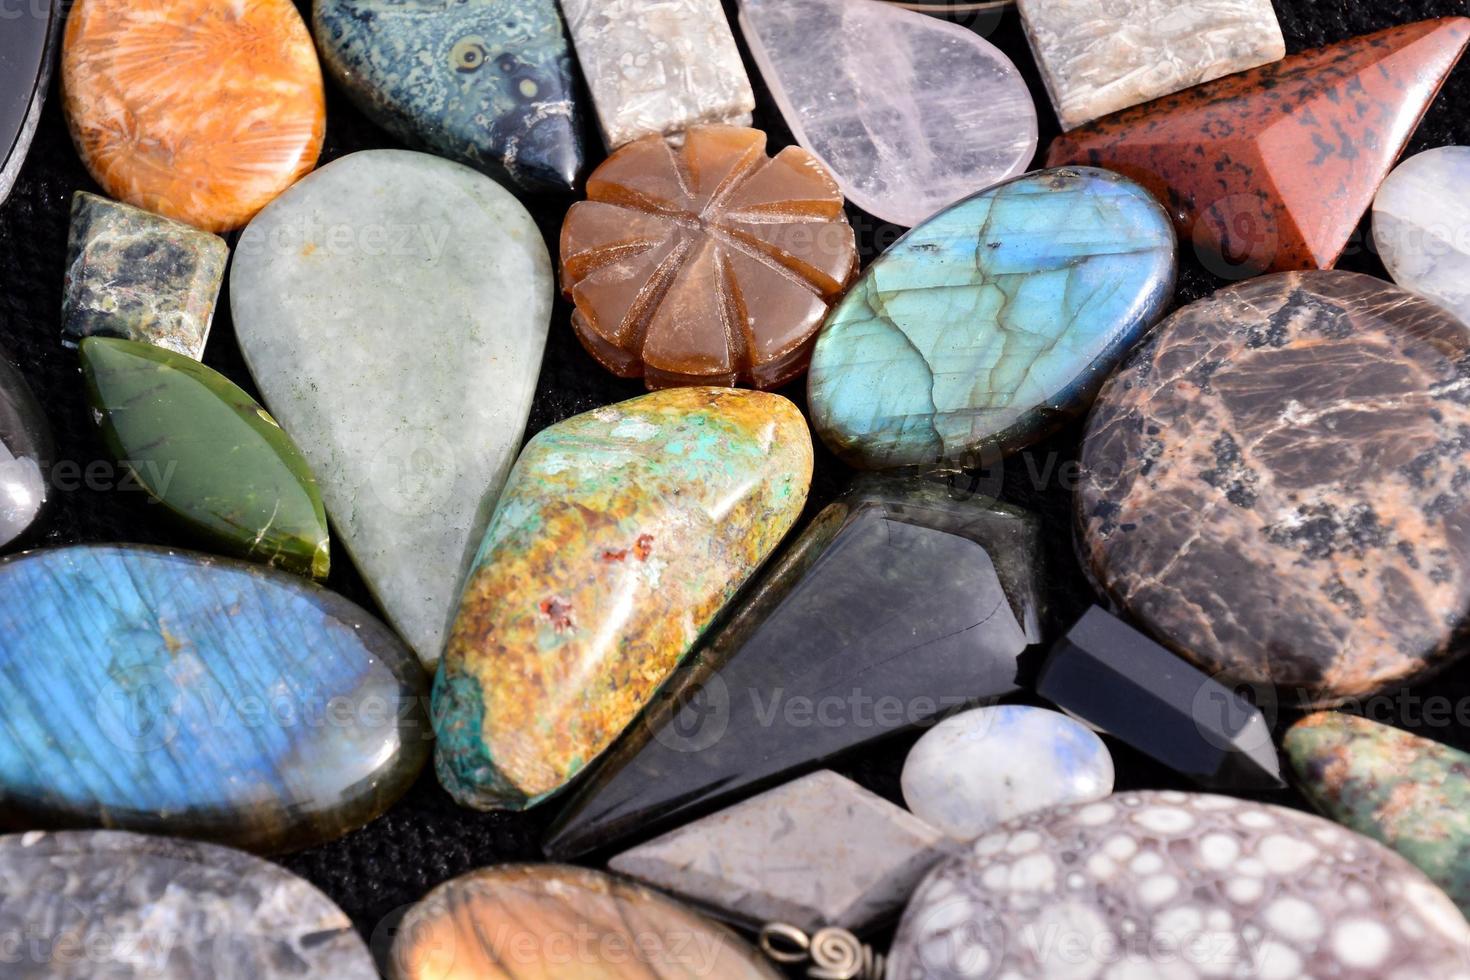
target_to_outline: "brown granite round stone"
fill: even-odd
[[[1279,274],[1237,285],[1175,313],[1103,389],[1088,424],[1082,451],[1083,479],[1078,496],[1081,553],[1096,582],[1122,609],[1182,655],[1230,679],[1276,685],[1285,704],[1323,706],[1421,680],[1462,652],[1457,641],[1470,608],[1470,446],[1470,328],[1438,307],[1376,278],[1329,271]]]

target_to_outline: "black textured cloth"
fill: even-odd
[[[59,344],[60,305],[70,197],[78,189],[97,190],[71,146],[64,123],[58,82],[54,82],[36,140],[11,199],[0,210],[0,344],[18,364],[45,406],[59,443],[59,459],[75,461],[83,472],[92,461],[107,461],[86,406],[76,355]],[[443,881],[489,863],[539,860],[538,839],[556,808],[555,801],[527,814],[482,814],[459,808],[438,787],[430,767],[414,789],[383,818],[335,843],[286,857],[281,863],[315,883],[345,910],[380,951],[397,913]],[[1079,428],[1074,427],[1003,464],[1003,498],[1040,514],[1044,524],[1053,635],[1078,616],[1094,598],[1073,554],[1070,485]],[[103,481],[64,488],[48,518],[40,545],[118,541],[193,547],[196,542],[166,523],[140,493],[116,490]],[[640,394],[643,386],[611,378],[582,350],[569,325],[569,307],[559,299],[527,435],[572,415]],[[1290,53],[1424,18],[1470,13],[1466,0],[1276,0]],[[956,17],[989,37],[1019,65],[1040,108],[1042,130],[1038,164],[1057,128],[1014,10]],[[1409,152],[1470,141],[1470,65],[1457,69],[1413,139]],[[357,150],[398,145],[364,119],[329,83],[329,121],[323,162]],[[898,738],[837,768],[887,797],[898,800],[898,772],[911,738]],[[205,360],[255,394],[236,344],[227,301],[223,298]],[[1179,778],[1113,741],[1119,788],[1189,788]],[[808,517],[827,502],[852,474],[819,445]],[[770,133],[772,151],[793,141],[746,51],[757,94],[756,124]],[[1177,301],[1191,302],[1226,284],[1205,271],[1185,245]],[[899,230],[849,208],[866,262],[894,240]],[[1470,697],[1469,661],[1426,684],[1418,694],[1455,700]],[[553,254],[567,198],[528,199]],[[1370,246],[1366,220],[1339,266],[1384,277]],[[368,607],[373,603],[341,549],[329,586]],[[1470,731],[1451,725],[1421,726],[1422,710],[1391,719],[1439,740],[1470,747]],[[804,386],[799,382],[782,392],[804,406]],[[1304,806],[1293,792],[1272,794],[1271,801]],[[600,141],[589,131],[588,146],[600,151]],[[725,0],[734,21],[734,1]]]

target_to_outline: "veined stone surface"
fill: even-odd
[[[48,480],[48,468],[53,460],[54,444],[46,417],[24,379],[0,349],[0,549],[10,545],[35,525],[51,496]]]
[[[24,162],[38,124],[49,86],[54,58],[55,42],[59,36],[65,8],[59,0],[44,0],[25,9],[38,15],[7,18],[5,31],[0,33],[0,205],[5,202]]]
[[[561,0],[584,77],[589,87],[608,150],[647,135],[674,136],[693,126],[703,124],[749,125],[755,97],[720,0],[665,0],[652,4],[644,0]]]
[[[231,280],[231,299],[239,345],[267,404],[308,458],[339,537],[389,618],[427,665],[437,663],[463,580],[520,442],[541,363],[550,317],[553,283],[550,259],[539,231],[522,205],[497,183],[459,164],[410,151],[382,150],[349,154],[311,175],[261,214],[240,238]]]
[[[969,853],[939,865],[916,891],[892,944],[888,980],[952,980],[1005,977],[1026,980],[1101,977],[1148,977],[1188,980],[1223,977],[1291,980],[1308,976],[1358,980],[1464,979],[1470,976],[1470,926],[1447,897],[1413,866],[1380,844],[1309,814],[1226,797],[1168,792],[1137,792],[1021,818],[976,841]]]
[[[583,160],[581,128],[570,52],[556,0],[315,0],[314,19],[324,63],[355,104],[380,125],[402,139],[530,189],[570,190],[579,178]]]
[[[910,232],[875,261],[828,316],[813,351],[808,390],[813,426],[829,447],[848,464],[872,469],[975,460],[987,453],[1014,451],[1033,442],[1087,405],[1108,371],[1162,314],[1173,295],[1177,245],[1166,214],[1141,187],[1115,174],[1088,167],[1026,174],[951,207]]]
[[[872,0],[741,0],[740,22],[757,64],[797,140],[831,168],[848,199],[882,220],[911,228],[957,201],[1029,168],[1038,143],[1036,110],[1028,89],[1012,61],[973,30]]]
[[[27,826],[96,825],[213,840],[263,852],[301,849],[336,838],[378,817],[414,782],[428,754],[429,724],[423,706],[426,678],[412,655],[386,627],[343,598],[292,575],[244,563],[136,546],[94,545],[34,551],[0,562],[0,696],[6,705],[7,738],[0,742],[0,810],[9,822]]]
[[[1026,34],[1063,130],[1069,130],[1105,115],[1224,76],[1279,60],[1286,55],[1285,42],[1271,0],[1120,0],[1103,4],[1092,0],[1017,0]]]
[[[328,977],[344,980],[373,980],[378,976],[370,954],[345,914],[311,884],[269,862],[223,847],[118,831],[31,833],[0,837],[0,935],[17,939],[5,957],[5,976],[14,980],[282,980]]]
[[[482,809],[528,807],[557,791],[612,743],[660,688],[712,619],[783,538],[804,506],[812,470],[812,449],[804,419],[794,405],[777,395],[716,388],[674,388],[604,408],[558,423],[529,440],[506,486],[470,576],[433,692],[439,780],[460,803]]]
[[[1376,250],[1397,284],[1437,302],[1470,324],[1470,192],[1470,146],[1434,148],[1403,161],[1383,183],[1373,204],[1373,233]]]

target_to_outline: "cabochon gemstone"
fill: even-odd
[[[1403,161],[1384,181],[1373,204],[1373,232],[1375,248],[1395,283],[1434,301],[1470,324],[1470,193],[1470,147],[1451,146],[1432,149]]]
[[[55,43],[60,34],[65,7],[57,0],[46,0],[28,8],[36,16],[16,16],[7,20],[6,29],[0,36],[0,204],[4,203],[12,190],[37,128],[49,85],[54,59]]]
[[[74,143],[89,171],[109,196],[212,232],[242,227],[265,205],[315,166],[325,135],[325,98],[321,71],[310,34],[291,0],[239,0],[225,5],[211,0],[80,0],[70,9],[62,60],[65,107]]]
[[[429,723],[422,706],[426,688],[422,668],[390,630],[344,599],[291,575],[225,559],[133,546],[96,545],[35,551],[0,562],[0,696],[6,705],[7,738],[0,745],[0,811],[8,824],[29,827],[96,825],[212,840],[262,852],[294,850],[334,839],[376,818],[412,784],[428,755]]]
[[[951,204],[1028,168],[1037,147],[1036,109],[1016,66],[994,46],[970,29],[870,0],[741,0],[740,21],[751,52],[796,139],[831,169],[846,197],[881,220],[911,228]]]
[[[481,809],[526,808],[558,790],[614,741],[662,685],[721,607],[776,546],[803,509],[812,469],[812,448],[804,420],[794,405],[779,396],[731,389],[679,388],[649,395],[560,422],[530,440],[511,474],[468,580],[434,689],[438,778],[460,803]]]
[[[555,0],[408,0],[315,0],[314,21],[326,68],[355,104],[380,125],[403,140],[531,190],[570,190],[579,178],[583,162],[581,128],[569,47]]]
[[[553,274],[544,241],[525,207],[494,181],[460,164],[410,151],[382,150],[350,154],[310,175],[261,214],[241,236],[231,277],[231,304],[241,350],[266,403],[302,449],[317,479],[338,536],[388,617],[428,667],[437,663],[466,572],[521,439],[545,346],[552,302]]]
[[[46,417],[21,374],[0,349],[0,549],[13,544],[37,524],[51,496],[48,480],[49,467],[54,457],[54,444]]]
[[[1295,724],[1286,734],[1283,746],[1305,796],[1326,816],[1391,847],[1423,871],[1456,901],[1462,912],[1470,912],[1470,774],[1470,754],[1364,718],[1338,713],[1313,713]]]
[[[1470,927],[1449,899],[1419,871],[1383,846],[1312,815],[1227,797],[1171,792],[1136,792],[1020,818],[977,841],[969,853],[939,865],[915,893],[893,942],[888,980],[945,980],[1004,976],[1027,980],[1103,976],[1098,963],[1109,964],[1109,976],[1187,979],[1228,976],[1262,978],[1332,977],[1344,980],[1469,976]]]
[[[225,240],[191,226],[85,192],[79,192],[73,197],[62,310],[63,343],[74,347],[87,336],[108,336],[150,343],[202,361],[229,254]]]
[[[378,977],[371,955],[345,914],[315,887],[274,864],[228,848],[180,840],[109,831],[49,833],[35,832],[0,837],[0,927],[8,936],[25,937],[6,958],[6,976],[12,980],[172,980],[285,980],[315,977],[368,980]]]
[[[1423,679],[1459,654],[1455,639],[1470,613],[1470,503],[1459,490],[1470,471],[1470,399],[1464,391],[1463,366],[1470,357],[1470,327],[1432,303],[1374,278],[1347,272],[1280,273],[1229,288],[1175,313],[1102,392],[1084,435],[1078,496],[1081,554],[1101,587],[1133,620],[1208,673],[1275,688],[1282,703],[1323,706]]]
[[[662,980],[779,980],[781,974],[732,931],[659,894],[634,883],[584,868],[543,865],[505,865],[473,872],[442,885],[413,907],[401,924],[390,954],[389,975],[393,980],[444,980],[471,976],[483,980],[639,980],[656,977]]]
[[[227,554],[325,580],[330,568],[329,530],[320,494],[301,451],[256,401],[222,375],[182,355],[148,344],[109,338],[88,338],[81,343],[81,360],[89,397],[106,446],[158,503],[207,542]]]
[[[830,449],[850,465],[872,469],[975,460],[989,453],[1014,451],[1035,441],[1088,404],[1108,371],[1162,314],[1173,295],[1176,245],[1168,217],[1141,187],[1118,175],[1088,167],[1037,172],[1013,179],[947,209],[911,231],[875,261],[829,315],[815,344],[808,387],[813,426]]]
[[[1122,172],[1146,186],[1175,216],[1180,234],[1214,272],[1238,278],[1244,273],[1329,268],[1336,262],[1378,189],[1470,39],[1470,18],[1455,17],[1404,25],[1295,56],[1119,113],[1056,139],[1048,153],[1048,166],[1085,163]]]

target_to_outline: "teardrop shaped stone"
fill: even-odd
[[[54,443],[45,416],[26,382],[0,349],[0,549],[14,542],[35,525],[50,498],[47,472],[54,454]]]
[[[423,710],[424,672],[396,636],[357,606],[298,577],[239,562],[136,546],[91,545],[35,551],[0,562],[0,702],[5,705],[6,738],[0,741],[0,811],[8,823],[32,827],[98,825],[207,839],[264,852],[300,849],[338,837],[378,816],[411,785],[428,755],[429,727]]]
[[[235,556],[323,579],[330,569],[329,531],[320,495],[301,451],[256,401],[219,373],[183,355],[141,342],[91,336],[81,343],[80,353],[89,394],[106,446],[156,500],[209,543]]]
[[[33,832],[0,837],[0,917],[6,936],[24,940],[8,945],[4,973],[9,980],[162,980],[283,980],[321,977],[336,980],[374,980],[378,975],[371,956],[346,915],[314,886],[277,865],[226,847],[108,830],[53,833]]]
[[[802,510],[811,478],[813,452],[804,419],[791,402],[772,394],[717,388],[678,388],[658,392],[578,416],[544,430],[528,443],[513,471],[477,558],[435,684],[436,765],[441,782],[460,803],[482,809],[528,807],[557,791],[613,742],[655,694],[721,608],[780,541]]]

